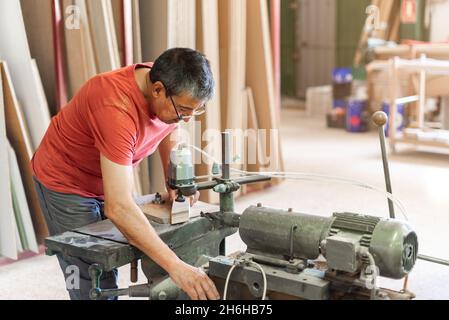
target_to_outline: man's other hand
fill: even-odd
[[[183,262],[180,259],[178,264],[172,268],[172,270],[169,274],[171,278],[177,286],[181,288],[192,300],[218,300],[220,296],[213,282],[212,281],[201,268],[197,268]]]

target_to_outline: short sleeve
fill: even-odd
[[[102,154],[112,162],[122,165],[132,165],[137,137],[137,131],[136,124],[128,113],[119,107],[111,106],[106,106],[99,108],[89,114],[90,120],[91,131],[93,135],[95,146],[99,151]]]

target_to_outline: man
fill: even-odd
[[[146,157],[159,149],[166,177],[168,172],[169,154],[174,144],[168,137],[180,120],[189,121],[192,117],[205,112],[205,104],[213,95],[215,85],[208,60],[200,53],[190,49],[176,48],[165,52],[152,64],[138,64],[95,76],[86,83],[62,111],[54,117],[32,161],[36,189],[40,199],[40,203],[51,235],[57,234],[109,218],[125,236],[131,244],[139,249],[165,270],[176,284],[193,299],[218,299],[219,295],[213,283],[202,270],[189,265],[180,260],[159,237],[133,199],[133,167]],[[89,263],[80,259],[65,258],[59,255],[58,259],[64,275],[68,266],[75,265],[80,269],[80,289],[68,289],[71,299],[88,299],[91,282],[88,272]],[[117,288],[117,269],[104,275],[101,280],[101,288]],[[198,198],[198,194],[190,200],[192,204]],[[169,194],[174,197],[172,189]]]

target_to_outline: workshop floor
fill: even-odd
[[[360,134],[351,134],[342,130],[325,128],[325,121],[320,117],[307,118],[299,109],[287,109],[282,112],[282,130],[283,149],[286,171],[292,171],[323,174],[354,179],[368,183],[383,189],[384,183],[379,144],[375,132]],[[409,146],[399,146],[397,154],[390,156],[390,166],[394,193],[403,203],[407,211],[408,219],[416,228],[420,243],[419,253],[449,259],[449,169],[449,153],[421,151]],[[351,185],[304,181],[286,181],[281,184],[268,190],[245,196],[237,200],[237,210],[242,211],[248,206],[262,201],[262,205],[286,209],[290,207],[300,212],[327,216],[336,211],[347,211],[382,216],[388,216],[387,201],[383,195]],[[6,266],[0,267],[0,299],[67,299],[64,280],[55,257],[39,256]],[[417,299],[449,299],[449,267],[441,266],[419,260],[409,278],[409,289],[417,294]],[[227,253],[245,248],[237,234],[227,240]],[[120,286],[128,285],[129,273],[128,268],[120,268]],[[380,284],[395,289],[400,289],[403,281],[391,281],[382,279]],[[401,214],[397,211],[397,216],[401,218]]]

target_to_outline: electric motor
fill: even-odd
[[[361,267],[369,262],[364,252],[369,252],[374,259],[375,264],[379,269],[380,275],[391,278],[398,279],[402,278],[412,270],[417,257],[418,243],[417,236],[409,224],[401,221],[351,213],[336,213],[331,217],[324,217],[280,210],[258,206],[251,206],[244,211],[240,219],[239,232],[243,241],[248,247],[247,251],[251,253],[292,258],[316,260],[321,254],[326,258],[329,268],[340,271],[351,272],[357,272]]]

